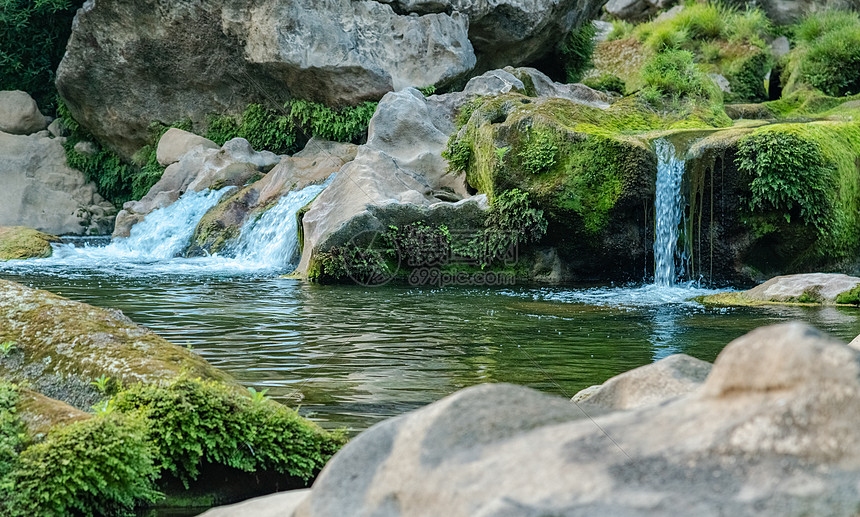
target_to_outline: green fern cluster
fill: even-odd
[[[518,153],[521,168],[531,174],[536,175],[549,171],[556,165],[559,148],[550,132],[543,130],[532,130],[527,133],[527,140]]]
[[[333,435],[306,421],[293,410],[271,401],[256,402],[250,398],[233,392],[216,382],[181,377],[166,386],[137,385],[119,393],[115,399],[117,411],[128,413],[141,412],[148,424],[148,437],[159,452],[158,467],[171,473],[186,485],[198,477],[202,463],[219,464],[250,472],[258,470],[275,471],[306,480],[313,478],[344,441],[342,435]]]
[[[357,141],[366,133],[370,119],[375,111],[377,103],[366,102],[357,106],[338,109],[331,108],[319,103],[296,99],[286,103],[283,110],[273,110],[257,104],[249,105],[241,117],[213,116],[209,118],[206,137],[220,145],[233,138],[245,138],[256,149],[265,149],[280,154],[290,154],[299,150],[310,137],[318,137],[329,140],[345,142]]]

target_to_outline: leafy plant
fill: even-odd
[[[787,132],[777,131],[760,131],[741,140],[738,147],[736,162],[738,169],[748,174],[751,179],[749,183],[750,195],[747,201],[749,210],[761,212],[779,212],[788,221],[798,216],[805,224],[813,225],[822,236],[832,230],[832,215],[833,207],[829,193],[835,189],[833,168],[823,156],[820,148],[815,143]]]
[[[550,170],[554,167],[557,162],[558,146],[555,142],[552,134],[543,130],[531,130],[526,135],[526,142],[518,153],[520,161],[520,166],[526,171],[532,174],[537,175]]]
[[[10,492],[7,508],[10,516],[108,515],[130,511],[137,503],[153,503],[161,496],[154,486],[156,474],[151,445],[146,440],[146,426],[141,419],[113,413],[88,419],[53,429],[44,442],[30,446],[19,455],[17,467],[11,475],[11,482],[15,489]]]
[[[141,412],[147,423],[148,436],[160,452],[157,466],[173,475],[186,484],[197,478],[204,463],[213,463],[248,471],[265,470],[276,471],[307,480],[314,476],[343,443],[343,436],[326,432],[305,420],[294,411],[277,404],[260,404],[215,382],[181,377],[164,386],[136,385],[116,395],[116,410],[123,412]]]
[[[578,82],[586,71],[591,67],[593,54],[595,46],[594,38],[596,33],[596,28],[592,23],[587,22],[578,28],[571,30],[562,41],[559,47],[559,51],[562,57],[564,63],[567,81],[570,83]]]
[[[435,85],[430,85],[420,88],[416,88],[426,97],[428,97],[436,93],[437,89]]]
[[[89,383],[94,386],[100,393],[105,394],[107,393],[108,385],[109,380],[112,378],[103,374],[95,380]]]
[[[21,90],[30,93],[44,112],[51,112],[56,98],[55,81],[55,72],[63,56],[76,9],[82,4],[83,0],[0,0],[0,90]]]
[[[494,152],[500,164],[504,162],[504,158],[510,149],[509,145],[504,147],[494,149]]]
[[[17,347],[17,343],[13,341],[4,341],[0,346],[0,356],[4,357],[8,357]]]
[[[458,140],[455,133],[449,139],[447,149],[442,152],[442,156],[448,161],[448,172],[458,172],[465,171],[469,166],[472,155],[471,145],[466,140]]]
[[[260,391],[256,391],[254,387],[247,387],[249,392],[251,401],[255,404],[261,404],[265,402],[270,399],[266,395],[269,390],[268,389],[264,389]]]

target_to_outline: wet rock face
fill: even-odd
[[[58,70],[57,87],[74,117],[98,139],[127,158],[144,145],[151,121],[172,122],[189,119],[199,128],[210,114],[239,114],[252,102],[278,107],[291,98],[301,98],[338,106],[379,99],[387,92],[413,86],[443,85],[495,67],[528,63],[549,52],[572,27],[594,18],[602,3],[595,0],[486,1],[394,2],[335,0],[208,0],[194,1],[121,0],[89,2],[78,12],[65,57]]]
[[[860,500],[856,484],[860,470],[860,455],[856,446],[860,436],[860,353],[804,324],[790,323],[759,329],[730,343],[719,356],[705,382],[692,391],[660,404],[609,413],[577,406],[565,400],[511,385],[485,385],[466,389],[418,411],[381,423],[358,436],[331,460],[317,480],[308,498],[284,499],[280,514],[302,517],[329,515],[478,515],[482,516],[597,515],[675,516],[679,508],[689,509],[690,514],[709,516],[806,515],[854,516]]]

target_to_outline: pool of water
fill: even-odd
[[[758,326],[799,318],[848,341],[860,332],[859,312],[849,308],[768,307],[727,309],[703,307],[689,299],[709,291],[688,287],[658,288],[651,286],[579,288],[544,288],[538,287],[417,289],[404,287],[321,286],[283,278],[271,273],[231,273],[229,265],[217,269],[217,261],[176,261],[175,265],[120,264],[91,266],[48,259],[0,264],[0,276],[98,306],[116,308],[178,345],[187,346],[246,385],[268,390],[269,394],[329,428],[345,427],[356,433],[381,420],[429,404],[461,388],[485,382],[509,382],[568,397],[583,388],[674,353],[685,353],[711,362],[728,342]]]

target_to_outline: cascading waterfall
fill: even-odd
[[[242,262],[253,263],[264,268],[280,268],[296,262],[298,248],[298,226],[297,215],[299,210],[311,201],[328,186],[335,175],[331,175],[323,184],[309,186],[299,191],[291,191],[274,206],[257,218],[248,221],[241,229],[239,238],[230,248],[228,252]]]
[[[658,168],[656,185],[655,208],[656,229],[654,246],[655,278],[654,283],[659,287],[666,287],[673,286],[676,280],[675,261],[675,255],[679,232],[679,226],[683,215],[681,185],[685,168],[685,161],[677,157],[674,145],[667,140],[661,138],[656,141],[656,151],[658,159]]]
[[[228,187],[218,190],[189,191],[172,204],[154,211],[147,215],[144,220],[132,227],[128,238],[115,239],[107,248],[113,248],[121,254],[135,254],[154,260],[170,259],[181,253],[187,246],[199,222],[206,212],[216,205],[224,194],[235,187]]]
[[[129,237],[116,239],[107,246],[75,246],[71,244],[54,245],[54,255],[46,259],[23,261],[6,268],[28,269],[55,266],[87,269],[94,267],[110,270],[120,274],[138,275],[142,273],[183,274],[232,274],[279,270],[294,264],[297,258],[298,242],[297,212],[315,198],[332,181],[333,175],[325,183],[289,193],[274,206],[242,227],[238,239],[221,254],[202,257],[185,258],[181,256],[188,245],[199,222],[207,212],[235,187],[186,193],[171,205],[151,212],[144,220],[132,227]]]

